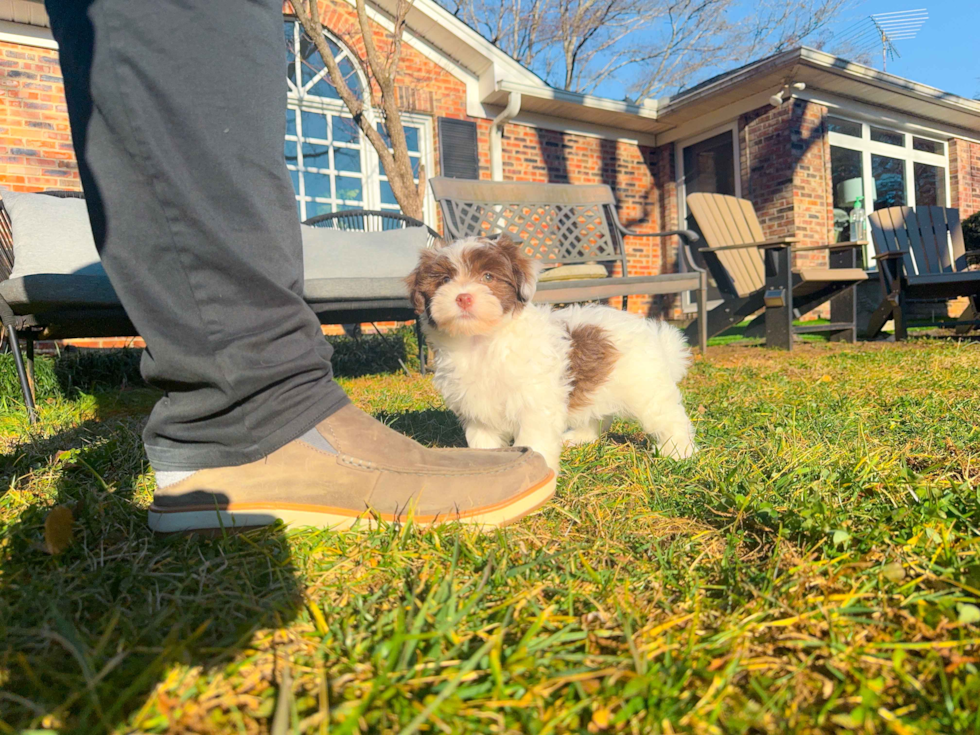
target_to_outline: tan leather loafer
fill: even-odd
[[[555,492],[555,476],[540,455],[523,447],[495,450],[429,449],[392,430],[349,404],[318,425],[316,433],[293,441],[259,461],[239,466],[200,470],[181,481],[157,490],[149,512],[148,524],[154,531],[165,532],[267,525],[278,519],[294,526],[367,529],[381,521],[390,522],[411,520],[418,525],[458,522],[488,529],[511,524],[544,504]]]

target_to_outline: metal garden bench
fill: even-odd
[[[703,272],[671,273],[647,276],[629,276],[627,253],[623,237],[660,237],[677,236],[686,244],[697,241],[699,235],[688,230],[642,233],[628,229],[620,222],[613,193],[609,186],[496,182],[454,179],[439,177],[430,180],[431,189],[441,208],[446,240],[477,236],[492,236],[505,233],[522,245],[529,256],[543,261],[550,268],[543,272],[534,301],[541,303],[571,303],[640,295],[674,294],[695,291],[700,324],[705,325],[707,277]],[[590,264],[605,267],[583,277],[578,267]],[[702,328],[697,336],[702,354],[706,350],[707,332]],[[613,277],[610,272],[617,263],[623,275]]]

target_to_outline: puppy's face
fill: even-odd
[[[494,240],[482,238],[466,238],[441,249],[423,251],[418,266],[407,279],[408,288],[416,311],[430,326],[451,336],[472,336],[489,334],[508,318],[521,310],[534,294],[537,270],[533,261],[523,255],[517,245],[505,234]]]

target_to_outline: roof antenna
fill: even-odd
[[[927,8],[915,10],[897,11],[868,16],[834,35],[835,44],[847,54],[854,53],[860,56],[880,46],[882,57],[882,70],[887,71],[887,60],[901,57],[894,42],[914,39],[928,18]]]
[[[894,59],[900,55],[894,44],[895,41],[914,39],[917,34],[928,18],[927,8],[876,14],[869,16],[880,37],[882,56],[882,70],[886,71],[887,58]]]

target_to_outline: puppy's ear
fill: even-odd
[[[426,299],[423,289],[423,285],[427,279],[427,272],[439,255],[433,250],[428,248],[420,250],[418,266],[404,279],[415,311],[419,316],[426,310]]]
[[[540,262],[527,257],[518,244],[514,242],[508,234],[504,233],[497,238],[494,244],[508,257],[512,265],[518,296],[522,303],[529,303],[536,291],[537,277],[541,267]]]

